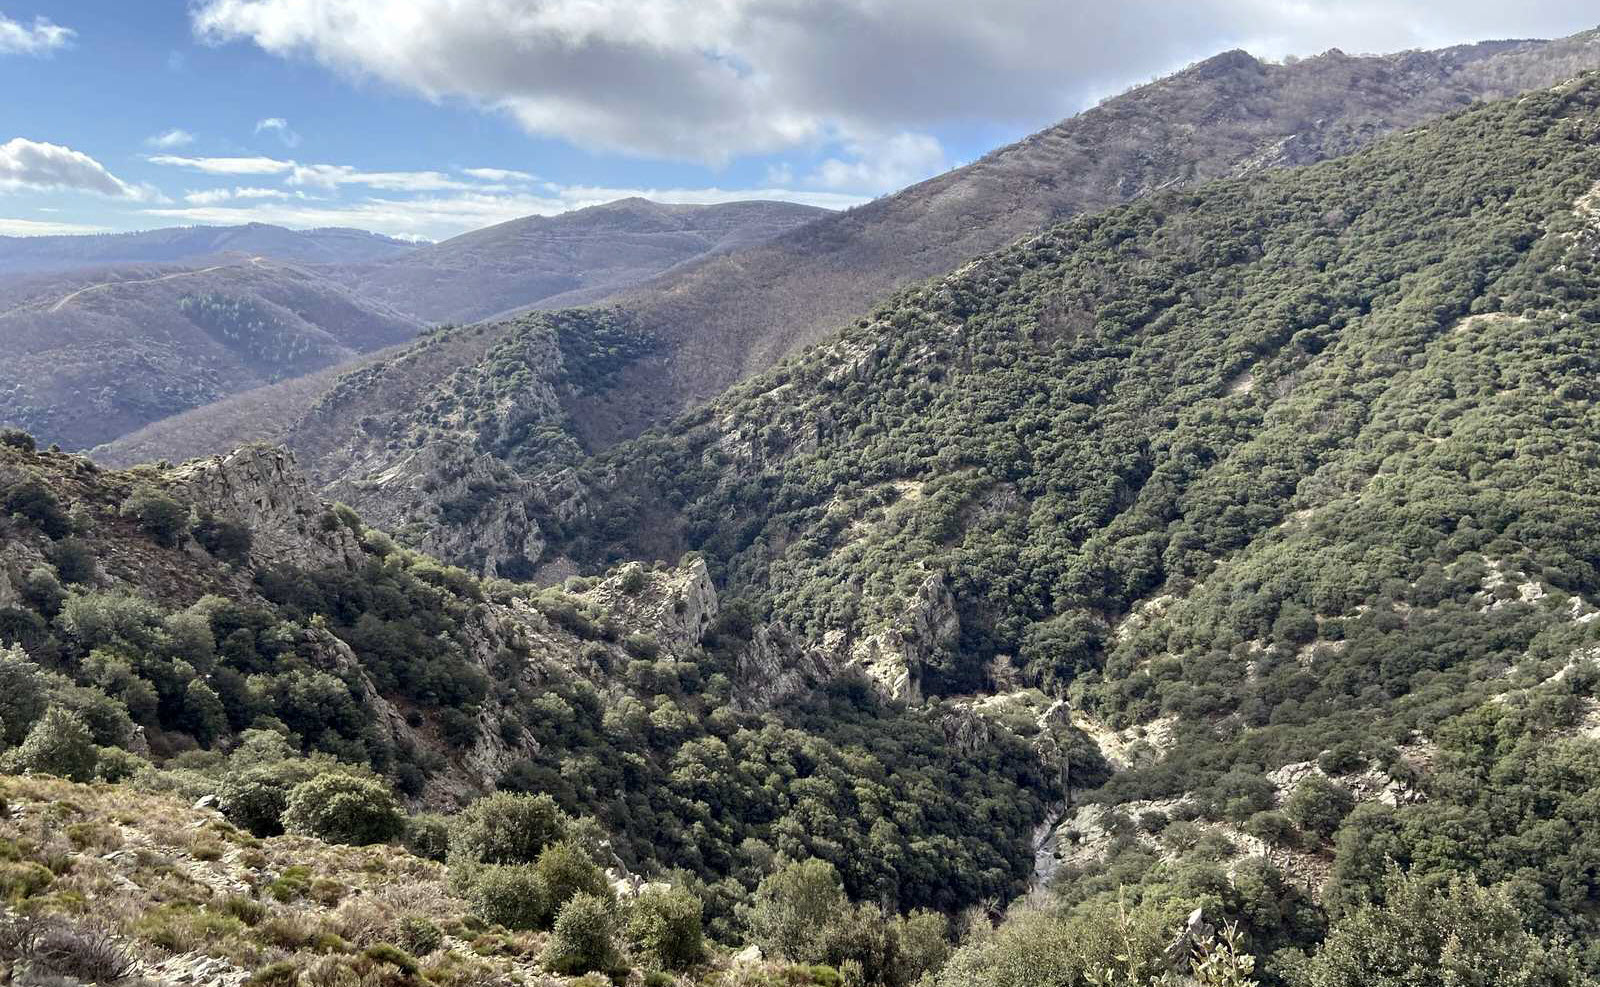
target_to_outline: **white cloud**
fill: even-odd
[[[348,165],[310,164],[262,156],[197,158],[168,155],[153,155],[148,160],[155,164],[226,176],[257,175],[283,175],[289,185],[329,189],[350,185],[389,191],[421,192],[459,190],[488,190],[493,187],[457,179],[438,171],[365,171]]]
[[[16,54],[33,55],[47,55],[68,45],[77,32],[72,29],[57,25],[43,17],[35,17],[31,27],[0,14],[0,55]]]
[[[236,199],[247,200],[307,200],[312,197],[301,191],[290,192],[278,189],[255,187],[235,187],[193,191],[184,194],[184,201],[192,205],[203,206],[215,205]]]
[[[865,202],[863,197],[824,191],[796,191],[784,189],[628,189],[607,187],[546,185],[544,194],[475,192],[407,199],[371,198],[347,205],[299,201],[270,201],[239,205],[205,204],[144,210],[147,215],[189,223],[233,225],[255,221],[300,228],[331,226],[355,227],[400,237],[442,239],[482,227],[530,215],[553,215],[636,195],[660,202],[706,204],[759,199],[794,201],[829,208],[844,208]]]
[[[244,39],[279,57],[304,56],[351,76],[376,78],[433,100],[457,98],[510,114],[532,133],[565,138],[587,147],[718,163],[737,155],[927,133],[974,122],[1049,123],[1084,106],[1090,96],[1236,45],[1247,45],[1268,56],[1326,49],[1387,50],[1495,36],[1562,33],[1595,24],[1593,0],[1354,0],[1335,4],[1285,0],[1125,0],[1118,4],[1066,0],[594,0],[197,0],[191,11],[197,36],[218,43]]]
[[[106,227],[81,224],[8,218],[0,217],[0,236],[81,235],[108,232]]]
[[[313,164],[295,166],[289,179],[290,184],[330,189],[345,185],[359,185],[381,190],[413,192],[474,189],[482,186],[460,181],[436,171],[404,172],[368,172],[346,165]]]
[[[145,144],[152,147],[169,150],[188,145],[194,142],[194,135],[187,131],[179,128],[174,128],[145,139]]]
[[[878,193],[899,189],[945,170],[950,166],[944,149],[938,140],[926,134],[902,133],[880,140],[851,141],[846,145],[847,159],[831,158],[823,162],[807,180],[809,184],[831,189]]]
[[[147,187],[131,185],[117,178],[96,160],[84,153],[59,145],[15,138],[0,145],[0,191],[34,190],[43,191],[84,191],[112,198],[146,201],[159,199],[159,194]]]
[[[481,180],[492,182],[531,182],[537,180],[537,176],[523,171],[484,167],[482,168],[465,168],[457,169],[462,173]]]
[[[285,146],[292,148],[297,147],[301,142],[301,137],[289,125],[286,119],[279,117],[261,119],[255,126],[255,134],[260,135],[265,132],[275,134]]]
[[[257,175],[288,174],[296,168],[295,163],[266,157],[215,157],[197,158],[168,155],[156,155],[149,158],[152,163],[165,166],[179,167],[216,175]]]

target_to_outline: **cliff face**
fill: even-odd
[[[168,471],[165,477],[175,495],[198,509],[242,523],[253,532],[252,552],[263,562],[311,568],[333,565],[354,566],[362,555],[358,538],[350,528],[331,513],[287,450],[264,446],[247,446],[230,454],[192,462]]]

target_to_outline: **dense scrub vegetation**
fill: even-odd
[[[1593,937],[1587,843],[1570,841],[1600,821],[1563,793],[1583,789],[1594,742],[1578,737],[1541,749],[1538,731],[1575,730],[1593,688],[1581,675],[1508,736],[1462,746],[1461,731],[1489,734],[1510,669],[1524,685],[1550,675],[1594,647],[1593,600],[1600,594],[1600,503],[1586,477],[1600,450],[1591,397],[1600,306],[1593,189],[1600,178],[1600,83],[1593,78],[1459,115],[1331,164],[1179,192],[1064,225],[899,297],[862,324],[673,425],[596,460],[594,521],[554,548],[598,560],[635,555],[672,533],[678,549],[697,549],[757,613],[817,642],[830,630],[859,634],[890,624],[928,573],[940,573],[956,592],[963,639],[915,671],[934,695],[989,690],[1012,679],[1062,694],[1112,728],[1172,722],[1168,756],[1120,774],[1092,797],[1112,805],[1180,797],[1200,820],[1335,862],[1328,899],[1312,903],[1280,872],[1259,875],[1277,917],[1244,923],[1250,947],[1284,956],[1259,974],[1286,983],[1328,927],[1386,901],[1386,857],[1435,889],[1442,875],[1465,872],[1499,889],[1537,936]],[[1131,880],[1174,907],[1210,886],[1237,913],[1219,871],[1178,873],[1131,849],[1101,873],[1066,881],[1062,906],[1109,907],[1104,895]],[[1347,809],[1347,795],[1313,788],[1285,806],[1267,772],[1313,760],[1331,777],[1372,770],[1413,785],[1421,802]],[[1416,778],[1415,752],[1436,747],[1435,773]],[[1534,749],[1570,767],[1534,771]]]
[[[14,435],[0,440],[0,520],[20,559],[0,628],[3,767],[211,796],[240,831],[409,848],[444,862],[455,902],[543,969],[572,976],[702,968],[706,943],[755,943],[783,968],[708,973],[708,982],[1003,987],[1173,983],[1289,985],[1578,984],[1596,973],[1600,758],[1600,496],[1587,478],[1600,457],[1592,384],[1600,368],[1600,77],[1462,114],[1328,165],[1179,191],[1061,226],[895,299],[872,319],[672,426],[586,464],[587,509],[542,518],[560,551],[602,566],[659,545],[701,552],[734,601],[687,645],[625,622],[620,598],[656,592],[666,566],[543,589],[475,578],[400,548],[341,509],[311,523],[340,541],[336,559],[267,562],[254,533],[186,508],[162,470],[97,475]],[[414,425],[503,437],[529,396],[583,390],[647,352],[627,324],[596,312],[535,318],[421,408]],[[759,632],[804,649],[890,629],[933,575],[952,589],[958,634],[908,668],[931,702],[885,703],[868,676],[846,668],[756,714],[736,694]],[[469,752],[495,767],[497,789],[448,821],[404,812],[403,796],[432,795]],[[46,902],[53,870],[18,847],[12,897]],[[281,870],[265,894],[283,901],[335,896],[308,869]],[[417,959],[389,939],[364,945],[360,960],[416,974]],[[622,903],[605,868],[629,868],[668,883]],[[550,460],[521,438],[493,455],[537,474]],[[1087,736],[1033,714],[1037,705],[1089,730],[1105,756],[1079,757]],[[422,951],[443,932],[411,925],[405,942]],[[154,602],[151,573],[187,581]],[[187,925],[158,932],[177,944],[206,937]],[[1035,857],[1034,827],[1059,824]],[[1041,894],[1017,899],[1038,865]],[[1078,801],[1059,805],[1068,768]]]

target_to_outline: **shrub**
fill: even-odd
[[[243,564],[248,561],[253,542],[253,533],[248,526],[232,521],[221,519],[205,514],[194,524],[192,532],[197,542],[209,553],[219,559],[237,564]]]
[[[406,915],[400,921],[397,928],[397,937],[401,946],[408,952],[416,956],[425,956],[438,950],[444,943],[444,934],[433,922],[422,916]]]
[[[395,945],[388,943],[377,943],[364,950],[363,956],[375,962],[392,965],[408,976],[414,976],[418,970],[418,964],[415,958]]]
[[[1367,760],[1358,744],[1353,741],[1344,741],[1321,753],[1318,758],[1318,765],[1325,774],[1334,776],[1359,771],[1367,765]]]
[[[80,782],[93,780],[98,753],[90,732],[78,716],[60,707],[51,707],[28,734],[21,746],[7,754],[3,762],[7,770],[20,773],[46,773]]]
[[[576,975],[592,971],[606,971],[618,966],[618,956],[615,948],[614,907],[610,900],[592,894],[578,893],[563,906],[557,916],[542,957],[544,964],[553,971],[567,975]]]
[[[229,821],[258,837],[270,837],[283,833],[283,813],[287,807],[289,791],[296,786],[315,777],[316,769],[311,763],[303,760],[289,760],[278,763],[250,768],[242,772],[225,776],[216,790],[219,808]]]
[[[450,829],[448,820],[440,814],[424,813],[407,818],[403,842],[406,849],[415,855],[430,860],[441,861],[446,859],[449,847]]]
[[[533,865],[518,864],[514,865],[486,865],[474,870],[466,894],[480,918],[513,930],[531,930],[546,927],[553,911],[544,882]]]
[[[55,876],[49,869],[38,863],[30,861],[10,861],[0,863],[0,896],[8,900],[17,900],[37,894],[53,882]]]
[[[1581,981],[1563,950],[1548,948],[1525,928],[1522,916],[1505,892],[1479,887],[1469,879],[1454,875],[1443,888],[1435,890],[1426,879],[1407,877],[1392,869],[1385,878],[1384,905],[1366,905],[1335,925],[1297,979],[1308,987],[1359,985],[1363,987],[1443,987],[1460,984],[1516,984],[1528,987],[1560,987]]]
[[[67,584],[87,584],[93,581],[96,571],[96,562],[93,553],[81,539],[70,537],[55,542],[51,547],[47,557],[56,568],[60,579]]]
[[[578,893],[586,893],[602,897],[612,897],[612,891],[603,873],[580,846],[570,840],[551,844],[542,851],[535,866],[545,885],[551,908],[558,909],[568,900]]]
[[[59,921],[51,921],[43,924],[33,932],[27,953],[30,982],[45,982],[50,978],[96,984],[115,984],[131,978],[137,970],[137,962],[134,956],[123,944],[102,930],[85,928]]]
[[[39,480],[31,478],[12,484],[0,491],[0,512],[22,517],[30,522],[50,539],[60,539],[72,533],[71,519],[62,508],[54,493]]]
[[[19,745],[45,713],[48,701],[47,678],[40,666],[29,660],[20,648],[0,649],[0,740],[8,746]]]
[[[816,962],[822,959],[822,942],[824,931],[830,922],[847,910],[848,905],[839,876],[832,864],[817,858],[791,864],[763,879],[757,889],[750,919],[750,928],[765,954],[783,957],[795,962]]]
[[[144,531],[158,543],[170,547],[175,547],[189,527],[189,508],[151,486],[141,485],[120,505],[119,514],[134,519]]]
[[[1301,781],[1284,805],[1284,813],[1297,827],[1326,839],[1331,837],[1344,819],[1354,807],[1354,799],[1349,790],[1319,774],[1311,774]]]
[[[684,970],[700,962],[704,955],[702,920],[703,905],[699,898],[681,888],[646,890],[630,903],[627,914],[626,933],[631,946],[658,966],[673,970]]]
[[[266,906],[251,898],[240,895],[235,895],[224,899],[221,905],[221,909],[224,913],[237,918],[247,926],[256,926],[266,915]]]
[[[329,771],[299,784],[289,794],[283,816],[286,831],[314,836],[329,842],[359,845],[386,842],[399,836],[404,830],[404,817],[392,793],[379,781]]]
[[[295,964],[289,961],[277,961],[262,967],[251,975],[245,982],[246,987],[293,987],[299,982],[300,974]]]
[[[36,451],[36,440],[31,434],[22,429],[14,427],[0,428],[0,446],[18,449],[25,452],[32,453]]]
[[[544,848],[565,836],[569,820],[549,795],[533,796],[499,792],[473,802],[457,816],[450,837],[450,857],[454,863],[518,864],[535,862]]]

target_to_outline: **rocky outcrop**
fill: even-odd
[[[718,595],[704,561],[696,556],[674,570],[652,570],[637,562],[626,564],[580,597],[598,606],[633,630],[651,635],[666,653],[684,657],[698,646],[719,611]]]
[[[935,573],[926,578],[897,620],[888,627],[856,642],[849,648],[849,663],[862,669],[888,699],[899,701],[921,702],[920,676],[922,669],[938,651],[956,646],[960,633],[960,624],[954,598],[941,574]]]
[[[750,642],[739,654],[733,695],[735,703],[742,709],[757,710],[766,709],[786,699],[814,688],[832,678],[838,667],[837,655],[827,647],[807,647],[782,625],[764,625],[757,628]]]
[[[299,470],[292,453],[279,447],[247,446],[228,455],[193,461],[167,472],[173,494],[201,510],[248,526],[253,534],[251,553],[257,560],[273,564],[288,564],[306,568],[357,565],[362,554],[357,534],[328,509]]]
[[[853,639],[843,630],[828,631],[818,643],[805,641],[781,624],[760,626],[739,656],[734,697],[742,708],[763,709],[851,670],[862,672],[884,698],[894,703],[921,703],[923,696],[920,685],[921,670],[939,651],[956,646],[961,629],[954,598],[941,574],[927,576],[912,599],[891,624],[869,635]]]

